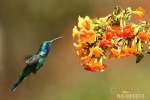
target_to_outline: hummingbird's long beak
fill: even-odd
[[[58,37],[54,39],[49,41],[50,42],[52,42],[58,39],[64,37],[62,36],[60,37]]]

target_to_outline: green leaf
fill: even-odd
[[[136,63],[138,63],[144,58],[144,54],[142,53],[134,55],[138,58],[136,58]]]

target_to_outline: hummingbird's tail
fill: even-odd
[[[60,37],[58,37],[50,41],[51,42],[52,42],[58,39],[64,37],[62,36]]]
[[[16,83],[15,83],[11,89],[11,91],[15,91],[19,85],[24,79],[26,77],[20,76]]]

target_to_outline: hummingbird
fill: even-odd
[[[25,63],[26,63],[25,67],[22,72],[20,76],[19,77],[19,78],[16,82],[11,89],[11,91],[15,91],[20,84],[25,78],[31,74],[31,73],[36,74],[36,73],[43,65],[48,54],[49,53],[52,42],[60,38],[63,38],[61,37],[63,36],[59,37],[49,41],[45,41],[41,44],[39,49],[37,53],[29,58]]]

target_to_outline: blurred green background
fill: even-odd
[[[143,19],[150,22],[150,8],[148,0],[61,0],[0,0],[0,100],[119,100],[117,99],[112,99],[111,96],[116,96],[110,92],[111,87],[115,87],[116,91],[116,94],[119,93],[119,89],[125,87],[125,90],[133,93],[137,93],[129,89],[133,88],[138,92],[147,96],[147,100],[150,100],[150,86],[149,88],[150,80],[149,75],[150,77],[149,55],[146,55],[144,59],[138,64],[135,63],[135,57],[130,57],[122,59],[116,59],[104,61],[105,64],[107,64],[107,69],[103,72],[97,72],[95,73],[84,70],[79,61],[76,57],[75,47],[72,45],[74,41],[72,38],[72,28],[77,24],[79,15],[83,17],[87,15],[91,18],[99,17],[103,17],[112,12],[114,5],[120,5],[122,8],[131,7],[135,9],[140,6],[145,9],[146,13]],[[17,89],[16,91],[12,92],[10,90],[12,86],[16,81],[25,65],[25,60],[24,58],[28,55],[35,54],[40,46],[41,42],[52,39],[59,36],[63,36],[63,38],[57,41],[52,44],[51,50],[47,58],[44,66],[38,71],[36,75],[32,75],[26,78],[22,83]],[[133,16],[131,20],[138,24],[138,20]],[[141,90],[136,90],[137,88]]]

